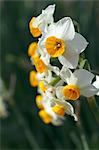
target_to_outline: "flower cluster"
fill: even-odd
[[[50,5],[44,10],[42,10],[42,12],[39,16],[35,17],[32,18],[29,24],[30,33],[31,33],[33,37],[39,37],[37,42],[32,42],[29,46],[28,51],[28,55],[31,59],[32,64],[35,66],[35,72],[34,70],[30,71],[29,78],[30,83],[32,87],[34,87],[38,86],[38,93],[39,93],[36,97],[36,102],[37,106],[39,109],[39,113],[38,113],[41,119],[47,124],[51,123],[55,125],[61,125],[67,113],[68,116],[69,115],[73,116],[75,121],[77,121],[77,117],[74,111],[73,107],[70,103],[70,101],[75,101],[79,99],[81,95],[86,97],[90,97],[94,95],[98,92],[97,88],[92,84],[92,79],[93,81],[94,76],[92,73],[87,70],[79,68],[78,64],[80,55],[86,48],[88,44],[88,43],[84,37],[80,34],[75,31],[74,25],[72,19],[69,17],[65,17],[58,21],[59,22],[54,22],[53,13],[54,15],[55,5]]]

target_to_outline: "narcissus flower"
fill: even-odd
[[[59,60],[62,65],[66,65],[67,68],[71,68],[72,69],[77,67],[78,62],[79,58],[79,54],[84,51],[88,43],[85,39],[81,34],[75,32],[74,26],[72,21],[70,17],[66,17],[64,18],[63,18],[56,23],[51,24],[45,32],[39,42],[39,46],[40,46],[44,53],[48,53],[48,56],[53,57],[58,57]]]
[[[96,94],[99,95],[99,77],[97,76],[96,75],[96,80],[93,84],[92,82],[94,75],[88,71],[84,69],[76,69],[78,68],[82,68],[82,66],[84,67],[83,63],[81,62],[85,62],[85,58],[84,60],[81,55],[80,59],[79,59],[79,55],[84,51],[88,44],[88,43],[84,37],[80,34],[76,32],[75,31],[73,23],[71,18],[69,17],[65,17],[55,23],[53,18],[53,14],[55,9],[55,5],[50,5],[44,10],[42,10],[42,12],[39,16],[35,17],[32,18],[29,24],[29,28],[31,33],[34,37],[40,37],[38,36],[43,35],[38,39],[38,43],[34,42],[32,42],[29,46],[28,51],[28,55],[30,58],[32,63],[35,67],[36,71],[31,71],[29,76],[29,80],[32,87],[34,87],[38,86],[37,91],[40,94],[36,96],[36,104],[39,109],[40,109],[38,114],[43,121],[43,122],[47,124],[51,123],[55,125],[61,125],[63,122],[65,118],[66,114],[71,116],[75,118],[74,119],[76,122],[78,120],[76,114],[74,113],[74,109],[72,105],[68,102],[66,101],[71,100],[75,101],[80,98],[81,95],[86,97],[90,97]],[[74,69],[72,70],[69,69]],[[79,64],[78,63],[79,60]]]
[[[42,33],[45,27],[52,23],[53,21],[53,14],[55,9],[55,5],[51,5],[49,6],[44,10],[42,10],[42,12],[39,16],[35,17],[32,18],[29,24],[30,31],[33,36],[35,37],[39,37]]]
[[[42,103],[43,105],[43,110],[40,110],[39,115],[44,122],[48,124],[49,123],[51,123],[55,125],[59,125],[62,124],[62,123],[64,119],[65,114],[67,114],[73,116],[76,121],[77,121],[77,118],[75,114],[74,115],[74,110],[71,104],[63,100],[56,99],[55,96],[55,91],[53,90],[56,90],[51,87],[49,87],[43,95]]]
[[[82,95],[86,97],[90,97],[96,94],[97,93],[97,89],[91,84],[92,80],[94,77],[94,75],[88,71],[84,69],[78,69],[73,72],[75,73],[73,73],[68,69],[65,67],[63,67],[60,73],[60,77],[61,77],[63,81],[67,83],[65,86],[61,86],[57,87],[56,92],[56,94],[58,98],[62,98],[68,100],[75,100],[79,99],[80,95]]]

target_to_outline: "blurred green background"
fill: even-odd
[[[99,1],[84,1],[48,0],[41,0],[43,1],[35,0],[22,0],[8,1],[2,0],[0,3],[0,52],[0,77],[2,80],[5,87],[2,88],[3,92],[3,99],[5,100],[6,108],[8,112],[8,116],[0,119],[0,146],[2,150],[9,149],[33,149],[37,150],[42,149],[86,149],[84,150],[93,149],[99,149],[99,100],[96,96],[96,100],[90,101],[92,100],[87,101],[87,100],[83,98],[78,102],[78,101],[72,104],[75,105],[75,110],[78,114],[80,118],[80,122],[75,123],[72,117],[67,116],[63,126],[57,127],[50,125],[46,125],[42,122],[38,116],[38,110],[35,104],[36,89],[31,88],[29,84],[28,77],[28,73],[33,67],[27,55],[27,49],[30,42],[35,41],[29,32],[28,25],[31,17],[40,15],[42,9],[46,8],[50,4],[56,4],[56,8],[54,16],[56,22],[60,19],[65,16],[69,16],[78,22],[80,26],[80,30],[81,34],[85,36],[89,44],[85,52],[86,56],[91,64],[92,70],[99,70]]]

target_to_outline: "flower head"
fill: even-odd
[[[87,46],[88,43],[84,37],[80,34],[76,32],[75,31],[74,25],[72,19],[69,17],[65,17],[61,19],[57,22],[54,22],[53,15],[55,9],[55,5],[50,5],[44,10],[42,10],[42,12],[39,16],[35,17],[32,18],[29,24],[30,31],[33,36],[36,37],[42,36],[38,39],[38,43],[34,42],[33,42],[29,45],[28,52],[28,56],[31,57],[32,64],[35,66],[36,71],[31,71],[29,76],[30,84],[34,87],[38,86],[37,92],[40,94],[36,96],[36,104],[39,109],[40,109],[38,114],[43,121],[43,122],[47,124],[51,123],[55,125],[60,125],[62,124],[64,120],[66,115],[70,115],[70,116],[74,117],[74,120],[77,121],[77,117],[75,113],[74,114],[74,109],[72,105],[68,102],[66,101],[71,100],[76,101],[82,95],[86,97],[90,97],[96,94],[97,94],[99,86],[98,77],[96,77],[96,81],[92,84],[92,81],[94,77],[94,75],[88,71],[84,69],[78,69],[76,68],[81,68],[80,63],[79,55],[84,51]],[[81,57],[80,55],[81,59],[84,59]],[[74,69],[72,70],[69,69]]]
[[[75,32],[74,26],[72,21],[70,17],[67,17],[63,18],[56,23],[53,24],[49,26],[47,30],[40,40],[39,42],[39,46],[45,51],[43,52],[49,53],[47,54],[51,56],[49,57],[58,57],[59,60],[61,64],[67,66],[65,67],[70,68],[72,69],[77,67],[78,62],[79,58],[79,54],[83,51],[84,51],[88,43],[87,42],[83,36],[78,33]]]
[[[46,26],[47,26],[51,23],[53,22],[53,14],[55,9],[55,5],[51,5],[49,6],[44,10],[42,10],[42,12],[39,16],[35,17],[32,18],[29,24],[30,31],[33,36],[35,37],[39,37],[42,33],[45,27]]]
[[[46,91],[45,92],[44,94],[43,92],[42,102],[43,108],[44,109],[40,110],[39,115],[45,123],[48,123],[46,124],[51,123],[57,125],[63,124],[62,123],[64,119],[65,114],[67,114],[73,116],[76,121],[77,119],[77,118],[75,114],[74,115],[74,110],[71,104],[65,101],[58,99],[56,99],[55,94],[55,89],[52,87],[48,87]]]
[[[79,69],[73,72],[75,73],[73,73],[68,69],[65,67],[63,67],[60,73],[61,78],[67,83],[65,86],[61,86],[56,89],[56,94],[58,98],[61,97],[64,99],[69,100],[77,100],[80,96],[81,95],[85,96],[86,97],[90,97],[96,94],[97,93],[97,89],[91,84],[92,80],[94,77],[94,75],[88,71],[84,69]]]

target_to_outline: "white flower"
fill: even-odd
[[[50,123],[50,122],[55,125],[61,125],[63,122],[65,113],[74,117],[75,121],[77,121],[77,118],[75,114],[74,115],[74,110],[71,104],[65,101],[60,100],[55,98],[55,88],[53,87],[49,87],[43,95],[42,103],[44,110],[41,110],[40,112],[40,116],[43,120],[46,123]]]
[[[72,69],[77,67],[78,62],[79,58],[79,54],[84,51],[88,43],[85,39],[81,34],[75,32],[74,26],[72,21],[70,17],[66,17],[60,20],[56,23],[51,24],[44,33],[39,41],[39,46],[42,50],[45,56],[46,54],[49,58],[52,57],[58,57],[59,60],[61,64],[67,66],[65,67],[70,68]]]
[[[55,8],[55,4],[53,5],[48,6],[45,10],[42,10],[42,12],[39,16],[35,17],[32,18],[29,24],[31,34],[35,37],[36,37],[40,36],[45,29],[45,27],[46,29],[48,25],[52,23],[53,23],[53,15]]]
[[[56,94],[58,98],[61,98],[67,100],[77,100],[80,96],[81,95],[85,96],[86,97],[90,97],[96,94],[97,93],[97,89],[91,84],[92,80],[94,77],[94,75],[88,71],[84,69],[79,69],[74,71],[74,73],[73,73],[68,69],[65,67],[63,67],[60,73],[60,77],[61,77],[63,81],[67,83],[68,84],[64,86],[60,86],[56,88]]]
[[[99,76],[97,74],[96,76],[96,81],[92,84],[98,89],[98,93],[97,91],[96,95],[99,96]]]

